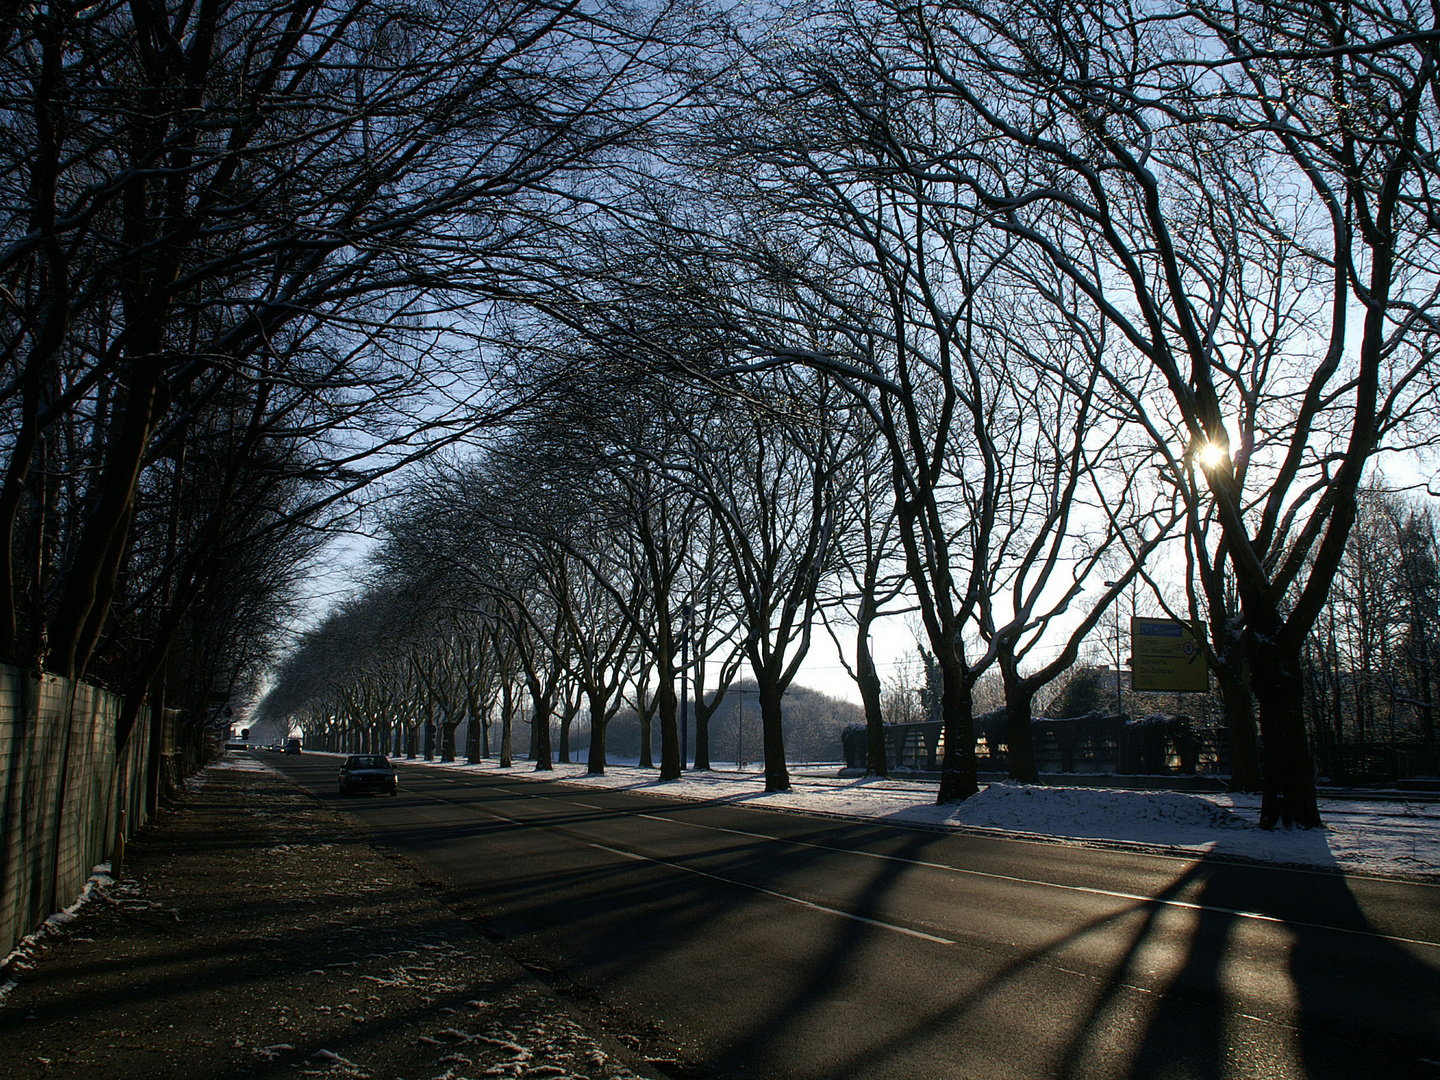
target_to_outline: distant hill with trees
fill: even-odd
[[[848,725],[864,723],[864,713],[859,705],[801,686],[791,686],[781,702],[787,759],[794,762],[843,760],[841,733]],[[757,762],[762,759],[760,718],[756,683],[750,681],[732,686],[710,723],[710,755],[713,762],[732,763],[739,752],[742,761]],[[629,707],[615,716],[607,730],[607,754],[614,758],[637,758],[640,746],[640,731],[634,710]],[[695,742],[695,723],[692,709],[689,718],[689,754],[693,761]]]

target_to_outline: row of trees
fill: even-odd
[[[643,716],[659,716],[661,776],[681,774],[676,680],[683,669],[694,684],[694,763],[709,767],[708,720],[744,667],[756,682],[768,786],[788,786],[780,702],[809,649],[824,581],[830,580],[851,527],[853,481],[869,448],[843,416],[844,400],[827,380],[800,370],[781,370],[751,380],[746,394],[643,377],[599,395],[577,380],[570,401],[552,400],[512,441],[481,456],[434,463],[395,499],[385,515],[383,539],[373,557],[378,578],[357,604],[395,596],[384,646],[365,655],[362,663],[387,662],[414,641],[414,670],[435,670],[444,651],[480,643],[465,669],[472,688],[462,708],[446,710],[451,724],[486,713],[473,705],[499,696],[507,731],[516,685],[527,688],[541,767],[549,767],[548,718],[560,709],[562,759],[568,759],[568,729],[582,701],[588,715],[590,769],[604,771],[607,723],[630,701]],[[331,717],[354,679],[371,680],[371,671],[330,661],[327,644],[354,633],[359,619],[343,609],[330,616],[288,666],[267,708],[294,711],[299,700]]]
[[[1440,671],[1440,535],[1432,512],[1382,490],[1362,490],[1357,528],[1352,534],[1328,601],[1308,641],[1305,656],[1306,689],[1318,751],[1339,772],[1337,756],[1348,747],[1362,753],[1380,744],[1436,750],[1437,675]]]
[[[1012,372],[1032,357],[1051,393],[1073,393],[1075,411],[1030,409],[1051,431],[1082,432],[1038,496],[1070,491],[1067,467],[1093,446],[1128,445],[1134,474],[1148,472],[1174,492],[1186,542],[1192,609],[1207,619],[1234,735],[1243,745],[1251,691],[1258,701],[1264,823],[1319,824],[1302,704],[1302,651],[1347,546],[1365,466],[1377,449],[1431,438],[1435,212],[1430,197],[1435,105],[1435,17],[1404,6],[1192,6],[1158,13],[1099,2],[1068,7],[960,2],[939,8],[877,2],[807,19],[780,46],[770,37],[749,46],[733,80],[714,94],[715,136],[733,163],[727,204],[763,217],[767,278],[783,282],[786,299],[741,322],[735,301],[715,313],[746,330],[755,355],[794,358],[818,325],[847,343],[803,358],[852,380],[888,426],[906,535],[918,537],[908,569],[945,683],[948,793],[968,792],[966,690],[974,671],[1033,621],[1022,603],[996,613],[984,653],[965,654],[966,628],[991,618],[977,582],[992,573],[1007,468],[1006,398],[982,380],[987,362]],[[965,547],[949,545],[932,480],[939,474],[973,477]],[[955,446],[953,418],[965,421],[964,468],[949,467],[931,448]],[[1150,533],[1122,528],[1138,571]],[[1047,534],[1034,525],[1018,531],[1033,552]],[[935,407],[918,410],[925,385],[937,388]]]
[[[419,457],[484,442],[400,490],[379,558],[384,589],[445,588],[461,638],[498,625],[539,709],[565,671],[579,682],[599,738],[637,650],[654,681],[664,776],[678,770],[674,687],[687,623],[698,654],[723,639],[759,684],[769,785],[785,785],[778,703],[824,607],[845,611],[858,628],[855,666],[868,707],[878,696],[867,628],[903,582],[941,676],[946,751],[939,798],[962,799],[976,789],[973,714],[977,680],[998,670],[1005,687],[1013,768],[1022,776],[1033,697],[1070,666],[1107,606],[1133,585],[1183,595],[1176,612],[1204,621],[1234,743],[1238,783],[1264,787],[1264,823],[1319,824],[1304,713],[1304,650],[1347,550],[1369,462],[1433,440],[1435,13],[1400,4],[1134,6],[869,0],[724,11],[584,3],[450,4],[135,1],[121,5],[20,7],[3,14],[4,186],[4,421],[11,439],[0,491],[5,655],[64,674],[108,676],[138,700],[156,687],[186,617],[246,552],[291,569],[311,530],[364,486]]]
[[[556,233],[587,212],[595,169],[622,161],[672,94],[675,43],[704,39],[682,13],[643,15],[609,3],[434,4],[407,0],[213,0],[113,2],[6,5],[0,12],[0,365],[0,657],[31,669],[104,682],[125,693],[124,741],[145,699],[203,721],[260,679],[296,612],[296,587],[322,541],[353,517],[366,486],[544,391],[511,369],[510,304],[533,290],[536,267],[553,256]]]
[[[580,559],[570,577],[541,580],[524,551],[545,529],[535,508],[512,539],[516,580],[502,598],[525,616],[517,625],[500,622],[501,596],[475,588],[481,578],[452,575],[434,562],[435,538],[417,542],[420,531],[434,526],[412,508],[393,517],[378,579],[363,599],[337,609],[286,667],[281,685],[262,714],[288,724],[297,717],[314,743],[454,756],[462,751],[474,762],[493,753],[509,766],[521,751],[549,767],[540,747],[552,746],[559,761],[572,761],[572,739],[591,742],[584,690],[567,658],[578,641],[533,632],[528,620],[544,618],[554,597],[546,588],[583,588],[578,579],[603,561]],[[1440,655],[1440,544],[1433,518],[1423,505],[1374,487],[1362,490],[1362,528],[1354,533],[1319,624],[1307,643],[1304,668],[1312,732],[1325,768],[1341,768],[1335,753],[1379,745],[1435,748],[1433,680]],[[697,627],[695,760],[708,765],[712,744],[723,758],[739,741],[744,707],[735,697],[749,692],[751,711],[758,711],[758,687],[734,677],[739,621],[724,627]],[[1138,698],[1116,675],[1108,649],[1125,631],[1103,624],[1086,652],[1107,666],[1078,663],[1036,696],[1049,717],[1115,710],[1117,693],[1132,712],[1162,707]],[[645,642],[631,635],[609,718],[623,722],[620,749],[605,731],[605,746],[654,765],[650,740],[657,699]],[[932,655],[919,648],[884,687],[878,716],[887,724],[940,720],[942,678]],[[841,721],[806,722],[813,706],[799,707],[788,689],[783,711],[786,752],[833,757]],[[864,532],[857,530],[817,582],[817,611],[826,622],[852,621],[865,597],[844,598],[845,547],[863,551]],[[986,712],[1005,701],[1003,678],[993,669],[977,682],[976,711]],[[1183,711],[1202,724],[1223,721],[1223,703],[1189,694]],[[504,536],[504,519],[473,508],[465,512],[471,535]],[[613,515],[601,526],[587,517],[587,528],[611,541],[624,532]],[[460,491],[453,472],[441,469],[430,481],[440,494]],[[681,560],[690,573],[724,574],[724,562]],[[652,618],[643,603],[631,616],[611,608],[611,622]],[[645,560],[634,557],[610,563],[624,575]],[[758,751],[759,718],[752,715],[749,755]],[[475,544],[460,537],[453,553],[472,558]],[[720,685],[706,676],[723,650]],[[549,720],[551,731],[543,734],[529,722],[533,714]],[[1109,613],[1122,624],[1130,610],[1117,604]],[[499,495],[478,494],[477,504],[494,506]],[[457,748],[456,732],[463,727],[471,742]],[[684,519],[693,524],[696,508],[681,507]],[[494,746],[487,722],[499,717]],[[1151,611],[1159,599],[1132,601]],[[561,517],[573,521],[573,505]],[[820,710],[834,715],[836,702]]]

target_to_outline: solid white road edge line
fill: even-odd
[[[956,867],[950,865],[776,837],[718,826],[705,825],[642,812],[635,816],[680,826],[820,850],[931,869],[954,874],[1067,891],[1152,905],[1161,905],[1186,910],[1222,914],[1237,918],[1286,926],[1320,930],[1430,948],[1440,948],[1440,943],[1330,925],[1288,920],[1267,914],[1193,902],[1041,880]]]

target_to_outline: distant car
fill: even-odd
[[[398,769],[383,755],[350,755],[340,768],[338,774],[339,794],[348,795],[361,791],[376,791],[394,796],[398,795]]]
[[[290,738],[286,740],[284,748],[284,753],[289,754],[301,754],[301,742],[299,738]]]

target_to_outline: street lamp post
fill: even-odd
[[[1115,678],[1116,688],[1117,716],[1123,715],[1122,684],[1121,678],[1122,646],[1121,631],[1119,611],[1117,605],[1115,618],[1116,660],[1116,674]],[[1117,587],[1121,582],[1107,580],[1102,583],[1107,587]]]
[[[692,606],[687,602],[682,607],[681,645],[682,649],[680,729],[680,766],[682,771],[686,769],[688,758],[688,676],[690,624],[693,612]]]
[[[737,732],[737,741],[735,757],[735,763],[737,772],[743,771],[743,737],[744,715],[744,691],[742,686],[740,690],[740,704],[738,713]]]

